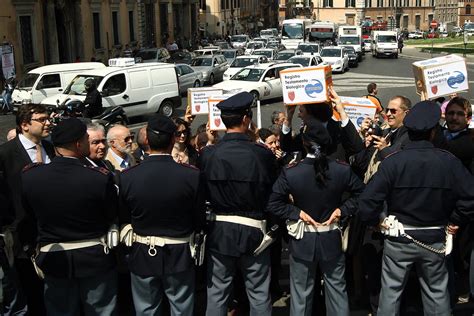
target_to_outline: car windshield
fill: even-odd
[[[323,57],[341,57],[341,49],[323,49],[320,54],[322,58]]]
[[[157,55],[157,50],[149,50],[145,51],[139,51],[136,56],[137,57],[141,58],[143,60],[149,60],[156,59]]]
[[[302,39],[304,34],[303,25],[301,24],[296,23],[292,23],[290,24],[284,24],[282,30],[282,37],[285,37],[291,39]]]
[[[86,79],[92,78],[96,81],[96,86],[100,86],[99,85],[103,78],[102,76],[77,75],[73,80],[72,80],[64,91],[64,94],[73,95],[86,95],[87,91],[85,90],[84,83]]]
[[[230,80],[234,80],[249,81],[258,82],[262,76],[264,72],[264,69],[256,69],[244,68],[234,75]]]
[[[263,43],[261,42],[257,42],[253,43],[249,43],[247,46],[248,49],[258,49],[263,47]]]
[[[255,58],[238,58],[234,60],[230,66],[232,68],[239,67],[237,68],[242,68],[247,66],[252,65],[257,62],[257,59]]]
[[[352,53],[353,54],[355,53],[355,49],[354,48],[350,46],[346,46],[345,49],[348,53]]]
[[[231,37],[231,42],[245,42],[247,37],[245,36],[243,36],[235,35]]]
[[[359,37],[355,36],[345,36],[343,37],[342,37],[338,40],[342,43],[340,44],[359,44]]]
[[[273,31],[269,30],[264,30],[260,31],[260,36],[273,36]]]
[[[277,54],[275,59],[278,60],[286,60],[295,55],[293,52],[281,52]]]
[[[396,36],[392,35],[379,35],[378,38],[378,42],[385,43],[397,43],[397,39]]]
[[[223,51],[222,53],[226,59],[234,59],[236,56],[236,52],[234,51]]]
[[[288,60],[289,62],[302,65],[304,67],[306,67],[310,65],[310,60],[309,58],[297,57],[293,57]]]
[[[39,76],[39,74],[33,73],[28,73],[18,84],[16,88],[18,89],[22,89],[27,90],[31,89]]]
[[[267,57],[270,58],[272,57],[272,51],[254,51],[253,54],[256,55],[262,55]]]
[[[474,23],[469,23],[471,24],[465,24],[464,27],[465,30],[474,30]]]
[[[309,53],[313,53],[318,51],[319,46],[317,45],[300,44],[297,48],[301,50],[302,52]]]
[[[212,66],[212,58],[196,58],[191,62],[191,66]]]

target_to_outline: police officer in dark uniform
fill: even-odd
[[[171,156],[175,138],[176,126],[172,120],[162,115],[154,115],[148,122],[145,142],[149,145],[151,152],[140,165],[128,169],[120,175],[120,221],[123,226],[121,236],[126,245],[131,247],[129,266],[131,272],[132,292],[136,312],[140,315],[160,315],[162,306],[163,291],[169,300],[172,315],[193,315],[195,282],[194,275],[194,263],[190,251],[190,242],[195,232],[203,228],[205,217],[203,194],[200,190],[199,170],[189,165],[176,163]]]
[[[349,307],[345,281],[345,258],[341,245],[341,234],[337,223],[340,217],[345,217],[355,213],[357,204],[357,196],[364,190],[364,185],[347,164],[327,158],[327,151],[331,144],[331,139],[327,130],[320,121],[310,120],[307,124],[301,136],[307,153],[306,158],[298,164],[292,165],[284,169],[275,183],[268,207],[271,212],[283,219],[292,221],[304,231],[303,236],[296,236],[290,239],[290,285],[291,301],[290,314],[295,316],[304,315],[312,315],[313,295],[315,280],[316,266],[320,266],[325,282],[327,315],[349,315]],[[350,195],[343,203],[343,195],[347,191]],[[290,193],[293,199],[293,203],[288,203]]]
[[[101,114],[102,112],[102,97],[100,93],[97,89],[97,85],[94,78],[87,78],[84,83],[85,89],[87,93],[84,102],[85,109],[84,113],[84,117],[88,118],[92,118]]]
[[[400,297],[403,291],[409,271],[413,266],[417,269],[422,290],[422,298],[425,315],[451,315],[447,285],[448,281],[444,245],[447,238],[446,232],[455,233],[459,225],[473,216],[474,204],[474,179],[458,159],[448,152],[435,148],[430,141],[434,138],[435,130],[441,115],[439,106],[430,101],[423,101],[415,105],[408,113],[404,120],[404,125],[408,130],[409,141],[404,148],[385,159],[359,199],[359,209],[362,219],[372,225],[378,223],[383,203],[387,202],[387,212],[389,216],[381,225],[382,229],[388,236],[384,243],[382,275],[382,289],[379,302],[378,315],[398,315],[400,306]]]
[[[221,118],[227,128],[226,134],[217,145],[205,147],[198,161],[207,191],[206,195],[216,215],[210,226],[207,239],[208,259],[208,297],[206,314],[210,316],[227,315],[227,308],[234,274],[237,267],[241,270],[250,303],[250,315],[271,315],[271,306],[269,293],[270,275],[270,254],[268,249],[255,257],[253,253],[262,241],[265,228],[264,213],[272,185],[275,179],[276,163],[272,152],[263,146],[252,142],[246,134],[252,117],[251,106],[253,102],[252,94],[241,92],[216,105],[221,111]]]
[[[116,296],[117,288],[115,256],[110,252],[106,237],[109,229],[116,220],[118,208],[118,198],[112,175],[107,170],[83,166],[80,159],[90,154],[86,125],[76,118],[60,121],[52,132],[52,141],[56,149],[57,155],[49,165],[38,164],[30,166],[22,173],[22,192],[24,204],[27,214],[36,220],[38,229],[37,244],[38,253],[35,260],[38,267],[44,274],[45,288],[44,297],[48,315],[78,315],[81,309],[88,315],[113,315],[116,311]]]

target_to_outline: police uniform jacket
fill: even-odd
[[[106,235],[109,228],[116,220],[118,207],[118,197],[112,174],[104,169],[85,167],[79,159],[63,157],[57,157],[48,165],[34,165],[22,172],[22,192],[25,210],[37,221],[38,235],[37,239],[39,247],[53,243],[77,241],[99,238]],[[80,249],[64,251],[40,253],[36,259],[37,263],[46,275],[63,278],[80,277],[91,277],[112,269],[115,265],[114,254],[105,254],[103,245],[99,245]]]
[[[285,168],[273,186],[273,190],[269,203],[269,211],[284,219],[295,221],[299,220],[299,215],[301,210],[307,213],[317,222],[322,223],[330,218],[331,214],[336,208],[340,208],[342,217],[354,214],[357,208],[357,198],[364,189],[364,185],[347,164],[341,162],[329,160],[327,174],[328,178],[324,186],[315,180],[313,163],[315,158],[306,158],[299,163]],[[339,229],[322,233],[305,233],[301,240],[290,239],[290,250],[293,257],[308,261],[313,261],[320,257],[329,260],[341,254],[341,235]],[[350,197],[343,202],[343,193],[350,193]],[[290,203],[288,199],[289,194],[292,195],[294,203]]]
[[[259,220],[263,220],[272,185],[276,177],[276,164],[274,156],[271,151],[262,145],[252,142],[247,135],[240,133],[226,133],[218,144],[204,148],[199,158],[198,163],[205,185],[207,200],[211,203],[214,214],[235,215],[253,218]],[[239,256],[243,254],[251,254],[259,245],[263,237],[262,232],[257,228],[225,222],[212,222],[209,229],[207,246],[209,250],[229,256]]]
[[[441,226],[446,225],[450,222],[458,225],[472,217],[474,210],[474,178],[456,157],[446,151],[435,148],[431,142],[425,141],[414,141],[406,144],[403,150],[393,154],[385,159],[359,199],[359,210],[362,220],[376,225],[379,220],[379,214],[384,201],[387,201],[388,215],[395,215],[401,223],[416,226]],[[410,231],[411,236],[423,242],[431,243],[444,241],[445,237],[444,229],[438,230],[424,230]],[[408,242],[407,238],[396,238],[397,241]]]
[[[346,126],[342,127],[340,122],[330,119],[327,123],[326,127],[332,140],[331,144],[328,149],[328,156],[334,159],[338,159],[343,161],[347,161],[349,157],[363,150],[364,149],[364,145],[356,129],[350,119]],[[288,152],[304,151],[301,133],[293,137],[291,130],[287,135],[280,131],[280,146],[283,151]]]
[[[474,173],[474,130],[470,129],[465,129],[451,139],[447,141],[447,150],[460,159],[464,166],[472,173]]]
[[[141,164],[123,171],[120,176],[120,225],[131,224],[135,233],[141,236],[185,237],[203,228],[205,218],[203,194],[200,190],[200,174],[198,169],[189,165],[176,163],[170,155],[149,155]],[[192,267],[193,262],[188,244],[166,245],[162,247],[155,246],[157,253],[154,257],[148,254],[149,246],[134,242],[129,258],[130,271],[140,276],[160,276],[166,274],[182,272]]]

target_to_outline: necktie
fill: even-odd
[[[128,167],[128,163],[124,160],[123,160],[120,166],[122,169],[126,169]]]
[[[42,152],[41,147],[42,146],[38,144],[37,146],[36,144],[36,163],[43,163]]]

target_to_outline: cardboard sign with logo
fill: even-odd
[[[222,94],[223,89],[209,88],[188,88],[188,104],[191,108],[191,115],[209,114],[208,98],[212,96],[217,96]]]
[[[434,99],[441,96],[451,95],[450,94],[468,90],[468,77],[465,59],[456,55],[448,55],[446,56],[420,61],[413,63],[413,68],[416,86],[418,95],[424,93],[427,99]]]
[[[314,67],[296,68],[287,69],[280,71],[280,75],[281,79],[283,96],[283,102],[287,105],[309,104],[314,103],[321,103],[329,101],[329,93],[328,89],[332,84],[332,75],[331,66],[327,65],[327,66]]]
[[[349,118],[352,122],[358,131],[359,131],[363,120],[367,117],[374,118],[376,113],[377,107],[371,100],[366,98],[350,97],[345,97],[341,96],[341,101],[344,107],[344,109]]]
[[[217,104],[222,101],[227,99],[228,98],[233,95],[220,95],[216,96],[212,96],[208,98],[209,112],[209,122],[210,130],[215,131],[225,131],[226,127],[222,121],[221,117],[220,116],[221,112],[219,108],[217,108]]]

